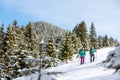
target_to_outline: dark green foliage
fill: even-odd
[[[50,36],[48,40],[47,49],[46,54],[45,52],[45,56],[47,56],[49,58],[43,61],[46,62],[46,66],[43,67],[54,67],[58,64],[57,63],[56,59],[57,57],[55,49],[55,44],[54,40],[52,36]]]
[[[80,38],[81,43],[83,48],[85,48],[86,51],[89,45],[85,44],[88,43],[87,39],[88,41],[88,36],[86,24],[83,20],[80,24],[76,25],[74,29],[73,28],[73,32],[75,32],[78,38]]]
[[[4,24],[2,24],[2,26],[0,28],[0,53],[3,53],[4,51],[4,35],[5,37],[4,28]]]
[[[31,25],[30,23],[29,26],[28,24],[27,29],[26,29],[22,27],[18,27],[17,25],[17,21],[15,20],[13,23],[13,25],[10,25],[8,26],[6,34],[4,32],[3,24],[0,30],[0,46],[1,44],[0,51],[0,63],[3,69],[2,69],[1,73],[7,76],[12,76],[13,78],[17,77],[21,75],[27,75],[21,70],[26,68],[29,69],[30,73],[34,72],[32,68],[38,66],[39,59],[36,57],[39,57],[38,44],[36,38],[36,34],[35,36],[34,30]],[[25,32],[28,32],[26,37]]]
[[[101,36],[98,36],[98,41],[97,39],[98,43],[97,41],[98,45],[98,48],[103,48],[103,39],[105,39]]]
[[[26,26],[25,37],[25,41],[26,41],[28,45],[27,49],[28,47],[28,50],[32,51],[35,50],[33,51],[38,51],[38,42],[35,34],[34,29],[31,22],[27,24],[29,25]]]
[[[72,45],[74,54],[75,53],[77,53],[79,48],[83,47],[82,46],[80,39],[75,35],[77,34],[73,32],[71,35]]]
[[[15,27],[17,27],[17,22],[18,24],[17,20],[14,20],[12,25]]]
[[[87,28],[85,22],[84,21],[79,24],[80,28],[80,39],[83,45],[84,45],[87,38]]]
[[[2,24],[0,28],[0,62],[2,67],[6,65],[7,63],[5,61],[6,56],[5,53],[6,49],[4,47],[5,43],[4,45],[4,34],[5,36],[4,29],[4,24]],[[1,75],[3,73],[1,69],[0,72]],[[6,71],[4,70],[3,70],[4,72]]]
[[[49,55],[51,57],[56,58],[55,49],[54,41],[52,36],[51,36],[48,41],[47,50],[47,55]]]
[[[13,68],[11,65],[10,59],[11,60],[12,59],[13,51],[15,48],[15,35],[14,28],[13,28],[9,25],[8,29],[7,27],[7,32],[5,37],[6,45],[4,47],[7,49],[3,52],[5,53],[1,56],[4,56],[1,58],[3,69],[3,73],[6,75],[12,74],[9,72],[14,69]]]
[[[33,27],[31,22],[27,24],[25,31],[25,42],[26,46],[25,44],[25,50],[27,50],[27,52],[25,52],[27,56],[27,57],[24,59],[28,62],[26,67],[32,71],[30,71],[32,74],[33,70],[32,72],[33,68],[34,67],[39,66],[39,61],[38,63],[39,59],[39,46],[37,38]]]
[[[77,35],[77,37],[80,37],[81,42],[85,42],[85,39],[87,39],[87,29],[86,25],[84,21],[81,22],[81,23],[74,28],[73,33],[74,31]]]
[[[68,60],[72,58],[73,53],[72,48],[73,50],[72,43],[70,37],[68,33],[67,32],[64,40],[62,44],[59,56],[59,59],[66,62],[67,64],[68,62]]]
[[[63,41],[63,37],[59,36],[61,37],[57,37],[55,43],[56,50],[57,48],[59,51],[61,44],[62,39]]]
[[[109,46],[109,42],[108,37],[106,34],[103,40],[103,45],[104,47],[108,47]]]
[[[90,27],[90,35],[89,33],[90,45],[92,47],[97,48],[97,37],[95,29],[93,22]]]

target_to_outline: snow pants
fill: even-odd
[[[90,54],[90,62],[94,62],[95,58],[95,55],[94,54]]]
[[[80,62],[81,65],[84,64],[84,57],[80,57],[80,61],[81,63]]]

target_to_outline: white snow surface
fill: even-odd
[[[114,50],[110,52],[109,53],[108,57],[107,58],[108,60],[111,56],[112,53],[114,55],[107,64],[107,66],[112,65],[111,68],[114,68],[120,66],[120,46],[118,47]]]
[[[114,70],[109,69],[105,69],[104,67],[99,64],[100,62],[101,64],[101,61],[105,60],[108,55],[109,52],[115,49],[116,48],[105,48],[97,50],[96,54],[95,52],[96,56],[95,62],[91,63],[90,62],[90,57],[89,52],[86,52],[85,64],[81,65],[80,66],[80,62],[79,57],[75,57],[78,55],[74,55],[73,59],[72,60],[71,62],[70,60],[68,64],[63,64],[56,67],[52,67],[45,70],[45,72],[54,73],[59,73],[57,74],[50,74],[49,76],[43,75],[41,80],[120,80],[120,75],[119,73],[115,73],[114,75]],[[31,75],[26,77],[26,76],[19,78],[13,80],[37,80],[37,76],[38,78],[37,74],[33,74]],[[55,79],[52,79],[53,77]],[[52,78],[50,78],[51,76]]]

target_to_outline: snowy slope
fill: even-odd
[[[90,59],[88,51],[86,54],[86,61],[84,65],[80,65],[79,58],[76,58],[76,56],[72,59],[74,60],[70,62],[67,64],[57,66],[59,67],[47,69],[46,71],[51,72],[51,73],[55,72],[57,73],[58,71],[58,74],[54,75],[51,75],[51,77],[52,77],[56,80],[120,80],[119,74],[118,73],[114,74],[113,75],[114,70],[107,70],[102,66],[99,65],[99,63],[103,60],[105,60],[107,56],[109,51],[113,50],[115,48],[106,48],[98,50],[97,49],[96,56],[97,54],[96,58],[96,61],[92,63],[90,63],[89,59],[90,61]]]
[[[90,59],[88,51],[86,54],[86,60],[84,65],[80,65],[79,57],[78,59],[75,54],[75,56],[74,56],[72,61],[71,61],[67,64],[63,64],[56,67],[53,67],[45,70],[45,72],[49,73],[49,75],[45,74],[42,75],[42,79],[40,80],[120,80],[120,78],[119,73],[113,74],[114,70],[109,69],[105,69],[104,67],[99,65],[100,62],[106,59],[107,55],[108,55],[109,51],[114,50],[114,48],[105,48],[97,50],[96,55],[97,55],[96,57],[96,61],[92,63],[90,63]],[[26,76],[15,79],[13,80],[37,80],[38,76],[38,74],[33,74],[29,76]]]

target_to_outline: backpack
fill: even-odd
[[[95,50],[93,49],[91,49],[90,52],[90,54],[94,54]]]
[[[81,57],[84,57],[85,55],[85,51],[84,50],[80,50],[79,54],[80,54]]]

